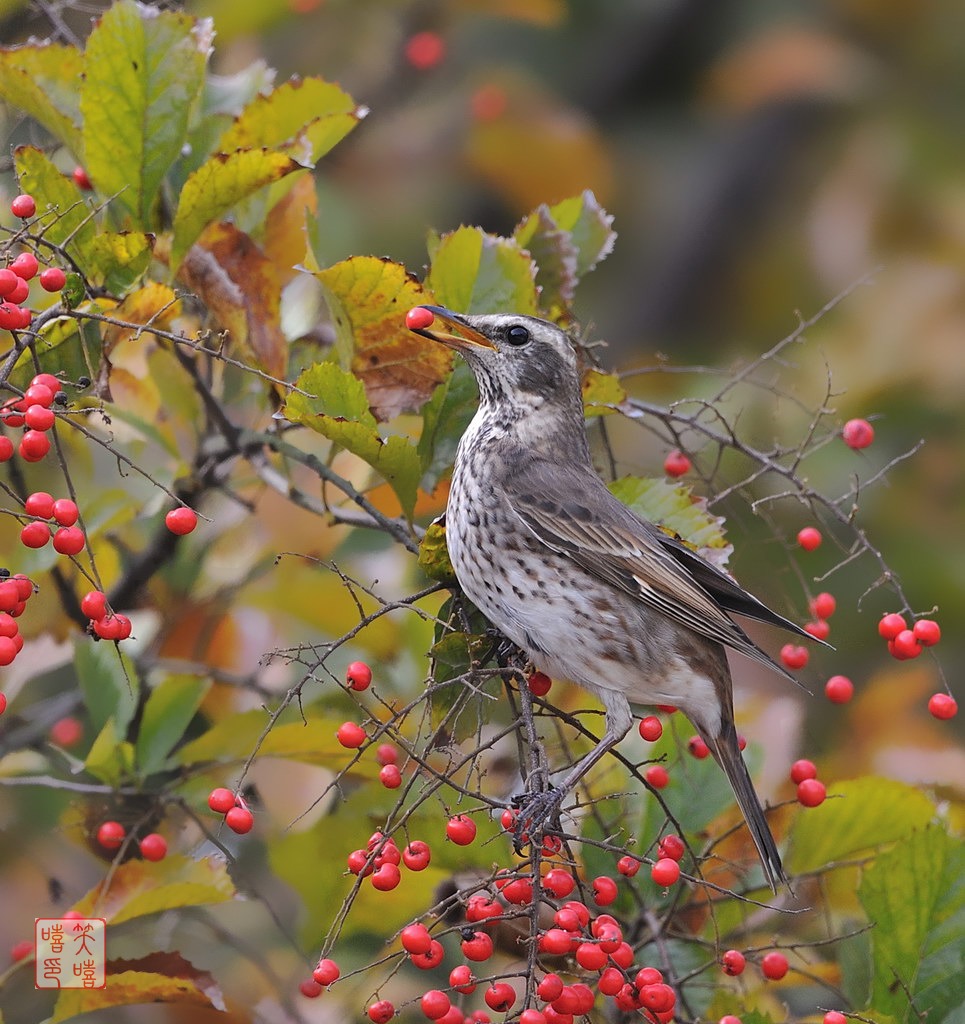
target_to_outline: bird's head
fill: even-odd
[[[555,324],[532,316],[504,313],[488,315],[459,314],[438,306],[421,306],[409,311],[406,324],[417,334],[455,349],[466,359],[479,385],[481,404],[514,409],[517,416],[534,409],[581,410],[581,390],[576,351],[568,335]]]

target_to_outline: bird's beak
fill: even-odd
[[[495,350],[496,346],[484,335],[471,326],[461,315],[440,306],[426,305],[421,308],[431,311],[435,319],[427,328],[409,328],[416,333],[430,340],[444,344],[457,350],[464,350],[474,347]],[[450,330],[436,330],[437,323]],[[451,333],[452,329],[459,333]]]

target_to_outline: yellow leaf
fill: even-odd
[[[265,219],[263,246],[265,256],[274,267],[283,285],[297,275],[296,265],[304,262],[308,249],[307,223],[317,215],[318,202],[315,182],[308,172],[287,179],[295,183],[271,209]]]
[[[608,374],[595,370],[589,370],[583,382],[583,400],[587,417],[599,416],[613,412],[615,406],[619,406],[626,398],[626,392],[616,374]]]
[[[143,287],[127,296],[110,315],[116,319],[148,328],[152,325],[165,331],[170,328],[172,319],[180,314],[180,303],[171,287],[157,282],[149,282]],[[105,325],[103,333],[105,353],[109,353],[113,348],[123,341],[136,341],[150,330],[140,331],[135,328]]]
[[[80,134],[80,115],[77,86],[82,77],[83,57],[76,47],[45,43],[0,50],[0,97],[12,106],[25,112],[67,145],[78,159],[82,153]]]

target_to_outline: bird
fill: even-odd
[[[674,705],[688,717],[726,775],[759,854],[766,882],[776,894],[778,882],[789,885],[777,846],[741,753],[734,718],[732,673],[726,655],[728,648],[797,682],[730,617],[734,612],[812,639],[800,626],[774,611],[682,541],[639,516],[613,496],[593,466],[586,430],[577,350],[566,332],[555,324],[533,316],[510,313],[467,315],[434,304],[410,308],[406,325],[418,335],[451,348],[465,358],[478,384],[479,406],[458,445],[445,515],[446,543],[458,585],[495,628],[520,649],[535,668],[554,678],[569,680],[599,698],[605,711],[605,732],[593,749],[573,766],[551,793],[557,802],[632,728],[632,704]],[[546,817],[546,806],[536,799],[519,812],[530,823]]]

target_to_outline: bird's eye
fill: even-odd
[[[508,328],[506,332],[506,338],[509,343],[515,346],[521,346],[526,344],[530,339],[530,333],[527,328],[521,325],[515,325]]]

